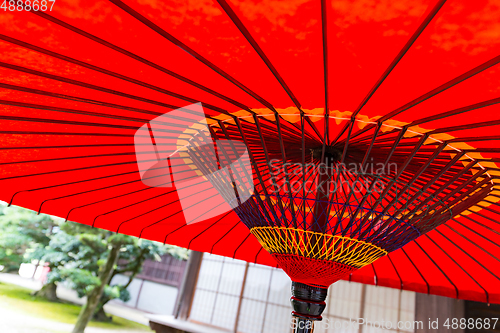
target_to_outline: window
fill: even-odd
[[[180,287],[186,266],[187,261],[183,260],[179,260],[167,254],[161,257],[161,261],[157,261],[149,259],[144,262],[142,271],[135,277],[141,279],[169,285],[176,287]],[[121,263],[125,266],[126,262]]]
[[[266,332],[289,333],[291,320],[290,291],[290,279],[282,270],[265,266],[252,264],[205,253],[201,266],[190,315],[190,320],[242,333],[262,333]],[[330,287],[326,310],[323,314],[324,322],[316,324],[315,333],[333,333],[338,326],[344,324],[342,332],[363,333],[372,333],[392,332],[411,333],[412,329],[398,329],[398,321],[408,322],[414,320],[415,304],[415,294],[411,292],[340,281]],[[360,326],[348,323],[357,320],[362,317],[373,325]],[[381,329],[376,326],[383,321],[391,323],[392,329]]]
[[[238,307],[247,265],[242,261],[230,259],[218,256],[205,254],[201,265],[197,284],[190,315],[191,320],[212,325],[226,329],[233,330],[236,322]]]

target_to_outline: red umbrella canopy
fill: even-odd
[[[389,177],[409,191],[402,201],[391,189],[384,193],[385,203],[371,202],[380,216],[362,215],[376,229],[389,230],[394,217],[414,217],[424,210],[436,218],[401,247],[347,276],[349,280],[466,299],[500,303],[500,260],[496,255],[500,242],[498,179],[500,112],[499,64],[500,60],[500,5],[494,1],[306,1],[209,1],[46,1],[38,10],[29,3],[1,7],[0,62],[0,200],[92,226],[268,265],[277,263],[240,221],[242,215],[225,208],[215,214],[189,195],[205,191],[216,199],[217,191],[208,183],[196,184],[207,179],[188,163],[175,147],[182,147],[199,118],[172,117],[173,110],[202,102],[204,123],[214,138],[242,141],[246,135],[249,155],[266,153],[284,163],[319,161],[329,154],[341,162],[364,166],[392,162],[398,167]],[[183,186],[197,189],[184,195],[178,188],[143,181],[159,174],[141,168],[141,163],[158,162],[166,152],[137,149],[150,143],[166,149],[168,159],[159,167],[186,171]],[[264,188],[255,174],[256,200],[265,204]],[[142,132],[168,131],[168,135],[136,136]],[[289,210],[307,206],[289,199]],[[267,212],[282,199],[267,202]],[[344,217],[344,208],[335,210],[335,215]],[[304,209],[304,215],[320,208]],[[408,208],[415,199],[420,204]],[[210,201],[215,207],[224,202]]]

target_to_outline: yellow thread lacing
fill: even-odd
[[[284,227],[254,227],[250,231],[258,240],[265,250],[272,254],[291,254],[319,260],[328,260],[337,262],[354,267],[359,268],[372,263],[377,259],[387,254],[387,251],[375,245],[362,241],[337,235],[324,234],[316,232]]]

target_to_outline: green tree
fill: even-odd
[[[48,244],[54,228],[58,223],[49,216],[44,214],[37,215],[36,212],[26,209],[20,207],[0,205],[0,230],[3,230],[0,234],[0,265],[4,267],[4,272],[18,271],[21,263],[26,262],[25,254],[28,249],[36,245],[43,246]]]
[[[46,298],[51,301],[58,301],[56,293],[57,283],[66,280],[72,283],[72,287],[76,290],[81,297],[86,294],[79,289],[86,283],[91,286],[91,276],[96,279],[91,273],[98,270],[98,265],[97,263],[100,258],[100,254],[93,249],[90,250],[81,240],[84,236],[71,235],[62,230],[59,230],[52,235],[48,244],[33,244],[31,248],[26,251],[25,259],[30,260],[37,259],[45,263],[50,269],[46,282],[42,288],[34,295]],[[106,251],[103,244],[101,251]]]
[[[162,255],[167,254],[181,260],[187,260],[189,252],[185,249],[133,237],[129,237],[128,241],[122,247],[119,258],[119,262],[110,279],[119,274],[126,275],[128,279],[124,284],[114,284],[105,289],[103,294],[99,302],[94,315],[94,319],[100,321],[108,321],[112,319],[106,316],[104,309],[104,305],[111,300],[118,298],[125,302],[129,300],[130,296],[127,289],[132,282],[136,275],[140,273],[145,260],[153,260],[160,261]]]
[[[188,251],[180,248],[111,232],[72,222],[61,222],[56,218],[45,215],[38,215],[34,212],[23,208],[0,206],[0,226],[3,231],[0,237],[0,265],[8,264],[13,267],[19,267],[20,263],[36,261],[42,262],[50,268],[46,284],[35,294],[57,302],[56,288],[58,284],[63,281],[81,297],[86,296],[87,300],[81,311],[73,332],[82,333],[91,319],[104,320],[112,320],[104,313],[104,305],[111,300],[118,298],[127,302],[130,298],[127,288],[140,271],[145,260],[150,259],[159,260],[165,252],[179,259],[187,259]],[[128,276],[127,283],[110,285],[110,281],[117,274]]]
[[[87,295],[87,300],[82,309],[72,332],[75,333],[83,333],[90,320],[91,320],[97,308],[99,302],[104,292],[105,286],[109,284],[114,269],[117,263],[122,245],[127,242],[126,236],[118,234],[110,236],[107,240],[108,249],[104,265],[101,266],[99,270],[97,284],[87,287],[89,291]]]
[[[87,295],[87,301],[82,310],[72,333],[82,333],[88,323],[92,318],[103,321],[112,320],[104,313],[104,305],[112,299],[118,298],[127,302],[130,298],[127,288],[140,271],[145,260],[150,259],[160,260],[163,254],[168,253],[180,259],[187,259],[187,250],[172,246],[124,235],[101,231],[97,235],[95,229],[91,229],[95,234],[82,234],[80,229],[78,236],[81,242],[89,249],[88,254],[97,253],[102,254],[101,258],[97,261],[99,269],[93,271],[91,266],[80,265],[80,269],[66,268],[61,270],[61,278],[71,282],[72,287],[76,289],[80,296]],[[123,274],[129,277],[125,284],[118,284],[110,285],[112,278],[118,274]],[[77,228],[83,228],[79,224]]]

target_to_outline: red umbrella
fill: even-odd
[[[397,165],[384,180],[383,198],[344,193],[342,206],[327,205],[316,195],[314,205],[287,199],[285,186],[276,198],[267,197],[256,173],[253,179],[258,196],[252,198],[269,212],[284,201],[288,211],[277,212],[295,221],[300,209],[319,220],[315,212],[328,211],[338,218],[363,216],[357,234],[370,235],[361,225],[367,225],[379,235],[394,230],[410,217],[421,222],[415,232],[410,225],[396,237],[403,248],[388,247],[389,254],[346,276],[349,280],[478,301],[500,303],[498,252],[499,236],[497,179],[499,112],[498,79],[500,6],[492,2],[410,1],[323,1],[251,2],[223,1],[82,1],[76,4],[60,0],[36,11],[30,4],[3,7],[0,57],[1,151],[0,198],[8,202],[100,228],[264,264],[277,264],[239,220],[251,213],[228,211],[211,213],[189,195],[204,191],[215,207],[224,206],[213,186],[195,187],[211,174],[185,170],[182,188],[190,185],[198,190],[182,193],[175,188],[146,183],[155,167],[142,170],[141,163],[160,161],[164,153],[171,159],[156,166],[159,170],[181,170],[183,156],[171,149],[194,122],[181,119],[159,126],[178,136],[152,136],[165,151],[140,151],[134,138],[145,123],[154,132],[154,120],[189,104],[201,102],[213,138],[246,141],[249,154],[264,154],[263,147],[268,148],[269,159],[279,159],[282,163],[323,162],[326,156],[337,163],[354,164],[375,175],[378,162]],[[347,205],[355,200],[358,208],[368,206],[372,212],[357,212]],[[349,184],[357,180],[356,174],[348,174]],[[354,223],[338,227],[350,231]]]

